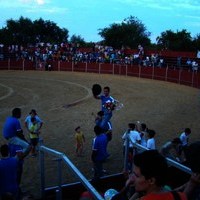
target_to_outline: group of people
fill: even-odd
[[[193,144],[189,145],[189,136],[191,133],[191,129],[186,127],[179,137],[174,138],[163,145],[159,151],[156,146],[155,137],[156,133],[153,129],[148,129],[145,123],[141,123],[139,122],[128,124],[128,130],[123,134],[122,139],[125,140],[129,136],[128,145],[128,151],[129,155],[128,157],[130,173],[125,188],[118,192],[109,199],[116,200],[126,199],[133,200],[139,199],[144,200],[156,200],[160,199],[165,200],[173,200],[179,199],[184,200],[189,199],[193,199],[197,200],[200,196],[200,161],[195,163],[195,159],[200,159],[200,154],[197,153],[200,151],[200,143],[197,142]],[[109,140],[105,132],[110,129],[105,127],[105,122],[110,122],[112,115],[112,109],[106,109],[105,105],[108,101],[113,102],[114,98],[110,97],[110,88],[106,87],[105,86],[103,95],[93,96],[97,99],[101,99],[102,103],[102,110],[97,113],[96,123],[94,130],[96,136],[93,141],[93,149],[91,158],[93,162],[94,170],[94,177],[97,181],[103,174],[103,164],[107,157],[107,150],[106,148]],[[190,180],[181,187],[174,189],[166,185],[168,176],[167,172],[169,167],[167,163],[166,157],[182,163],[186,161],[187,165],[192,168],[192,174]],[[124,193],[129,186],[133,187],[133,192],[129,198],[124,198]],[[145,147],[148,150],[141,152],[134,147],[133,143],[137,143]],[[124,143],[124,147],[128,144]]]
[[[0,197],[3,199],[7,199],[8,197],[12,199],[16,199],[16,200],[20,199],[20,185],[23,168],[24,159],[27,155],[31,155],[34,158],[37,154],[36,147],[38,143],[40,131],[43,124],[42,120],[39,117],[35,109],[32,109],[29,114],[25,119],[24,124],[27,130],[29,139],[26,138],[19,120],[21,117],[21,108],[14,108],[12,111],[12,115],[7,118],[4,124],[3,129],[3,136],[7,141],[7,143],[3,144],[0,149],[2,157],[0,160]]]

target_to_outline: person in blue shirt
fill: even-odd
[[[27,142],[23,134],[23,129],[22,131],[21,125],[19,121],[19,120],[21,116],[21,109],[19,108],[14,108],[12,111],[12,116],[11,116],[7,118],[5,123],[4,124],[3,131],[3,135],[5,139],[7,139],[9,144],[12,144],[21,146],[23,153],[24,158],[30,152],[31,148],[30,144]]]
[[[112,116],[112,112],[114,109],[116,104],[116,100],[111,96],[110,95],[110,89],[107,85],[103,90],[103,94],[98,95],[94,96],[94,98],[102,100],[101,101],[101,109],[104,113],[104,117],[101,125],[102,127],[105,126],[107,122],[111,120]]]
[[[7,144],[5,144],[0,147],[0,150],[2,157],[0,160],[0,199],[2,198],[6,199],[8,195],[14,199],[17,199],[18,194],[19,190],[19,186],[17,182],[17,177],[18,163],[18,159],[15,157],[9,157],[9,148]]]
[[[94,179],[92,180],[97,180],[101,177],[103,176],[103,162],[106,160],[107,156],[107,138],[106,134],[103,133],[101,127],[100,127],[96,125],[94,128],[95,135],[96,135],[94,139],[93,140],[92,147],[92,151],[91,158],[93,163],[94,173]]]

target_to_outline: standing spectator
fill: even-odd
[[[104,123],[104,111],[99,111],[97,114],[96,118],[95,119],[95,124],[101,127],[104,133],[106,133],[106,135],[108,139],[108,141],[111,141],[112,139],[112,125],[110,121],[106,121],[108,122]]]
[[[94,96],[94,98],[102,100],[101,101],[101,105],[102,109],[101,109],[104,113],[104,117],[102,122],[102,126],[104,126],[107,122],[111,120],[112,116],[112,111],[114,110],[115,106],[115,104],[116,100],[111,96],[110,95],[110,88],[108,86],[104,87],[104,91],[103,89],[104,94],[102,94]]]
[[[147,133],[148,129],[145,123],[141,123],[141,125],[139,122],[139,131],[141,139],[141,145],[145,147],[147,146]]]
[[[147,134],[148,134],[147,147],[148,149],[155,150],[156,148],[155,137],[154,139],[156,132],[153,130],[148,129]]]
[[[181,161],[179,153],[180,145],[182,144],[180,138],[174,138],[174,139],[165,143],[161,148],[161,154],[165,157],[167,157],[171,159],[175,160],[179,162]]]
[[[96,135],[94,139],[93,140],[92,149],[92,153],[91,157],[93,164],[94,172],[94,176],[93,180],[95,181],[99,179],[99,178],[103,176],[103,162],[106,160],[107,156],[107,149],[106,151],[107,145],[107,138],[105,134],[101,132],[103,131],[102,130],[99,126],[95,126],[94,129],[95,135]]]
[[[38,117],[37,113],[35,109],[32,109],[27,117],[26,116],[25,122],[25,126],[29,133],[29,134],[31,141],[32,147],[31,151],[32,157],[35,157],[36,155],[36,147],[38,143],[39,138],[39,134],[42,132],[40,131],[43,125],[43,123],[39,116]]]
[[[82,132],[80,126],[79,126],[75,128],[75,132],[76,146],[76,155],[78,156],[82,156],[84,146],[85,140],[84,134]]]
[[[9,157],[9,148],[7,144],[0,146],[0,150],[2,157],[0,161],[0,198],[5,199],[7,199],[8,195],[14,199],[17,199],[19,187],[17,181],[18,160],[16,157]]]
[[[126,141],[126,140],[128,136],[130,140],[128,146],[129,144],[128,149],[128,170],[131,171],[132,169],[133,156],[136,154],[136,148],[133,147],[133,143],[139,143],[140,145],[141,139],[139,132],[135,130],[136,127],[134,123],[129,123],[128,126],[128,130],[123,134],[122,139],[124,140],[124,144],[123,151],[125,155],[125,147],[127,142]]]
[[[37,155],[36,152],[36,147],[39,141],[39,137],[40,131],[39,132],[38,128],[40,125],[37,121],[35,117],[31,117],[31,121],[29,125],[29,132],[30,140],[32,147],[31,152],[31,156],[34,157]]]
[[[21,146],[23,153],[24,158],[29,153],[31,148],[27,141],[26,140],[23,134],[23,131],[21,127],[20,123],[18,119],[20,119],[21,115],[21,109],[19,108],[14,108],[12,111],[12,116],[11,116],[7,118],[3,128],[3,135],[5,139],[7,139],[9,144],[17,145]]]
[[[180,150],[180,155],[183,153],[184,158],[185,156],[185,149],[187,148],[189,141],[189,136],[191,133],[191,129],[189,128],[185,128],[184,132],[182,133],[181,134],[179,138],[180,138],[182,145],[181,143]]]
[[[25,126],[27,129],[29,133],[30,131],[30,126],[32,125],[31,118],[34,117],[35,117],[36,121],[37,125],[38,123],[38,127],[37,131],[40,131],[41,127],[42,129],[43,123],[43,122],[37,114],[36,110],[34,109],[32,109],[27,117],[26,116],[25,122]]]

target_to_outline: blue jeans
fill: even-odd
[[[30,146],[27,142],[23,140],[16,136],[13,137],[8,139],[9,144],[17,145],[21,147],[23,152],[24,153],[28,153],[29,152],[31,147]]]
[[[108,121],[110,121],[110,120],[112,116],[112,112],[106,112],[105,111],[104,116],[101,123],[100,127],[105,127]]]

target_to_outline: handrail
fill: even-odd
[[[40,157],[40,161],[41,179],[41,187],[42,197],[46,196],[45,195],[45,189],[44,164],[44,153],[47,153],[62,159],[62,160],[70,169],[77,177],[87,190],[92,194],[94,199],[99,200],[103,200],[102,196],[96,191],[96,190],[84,176],[77,168],[69,159],[65,154],[52,149],[47,147],[43,145],[42,146],[42,141],[39,147]],[[58,195],[60,200],[62,199],[62,195]],[[56,191],[57,193],[60,192],[61,194],[61,191]],[[59,189],[59,186],[58,187]]]
[[[182,171],[187,173],[190,174],[192,173],[192,170],[188,167],[174,160],[167,157],[166,158],[166,159],[169,165],[176,167],[176,168],[181,170]],[[128,135],[129,136],[125,139],[129,141],[134,145],[132,146],[136,147],[138,149],[143,150],[141,151],[149,150],[149,149],[131,140],[130,136]],[[129,145],[129,142],[126,142],[126,145]],[[128,154],[125,154],[125,158],[127,155]]]

